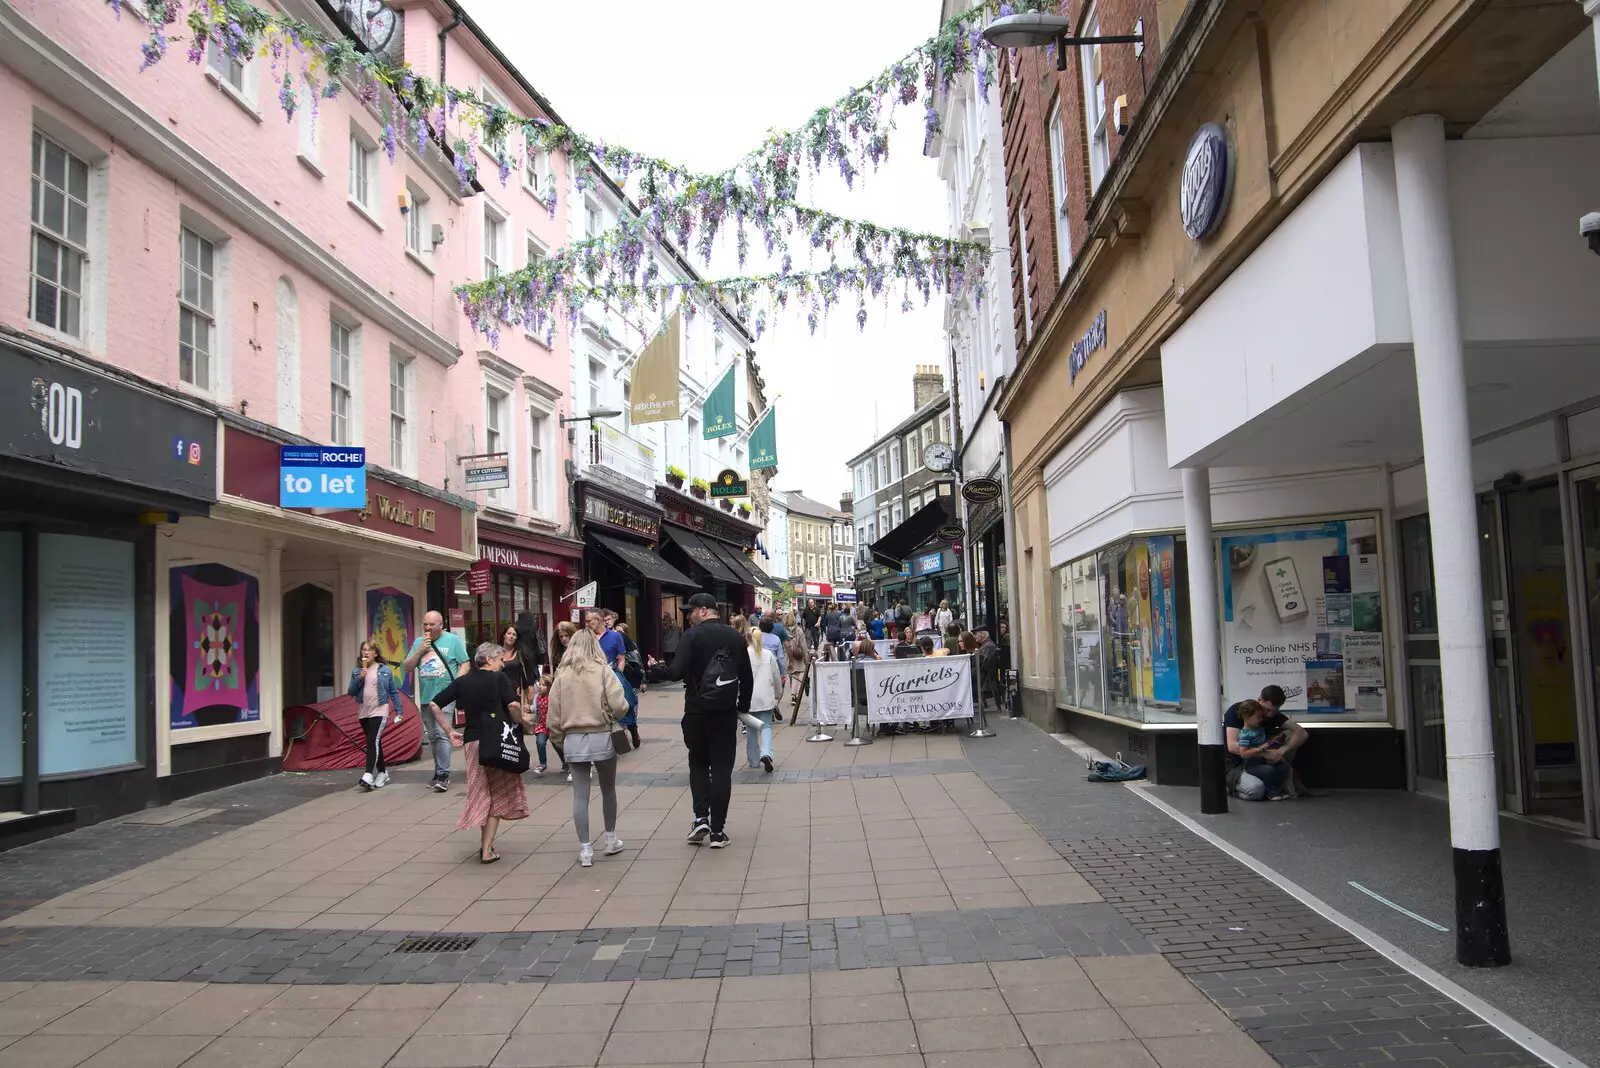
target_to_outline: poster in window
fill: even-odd
[[[1285,709],[1313,715],[1381,717],[1386,710],[1381,649],[1382,620],[1375,522],[1365,519],[1229,534],[1220,538],[1221,592],[1223,602],[1224,684],[1229,701],[1257,695],[1265,685],[1281,685],[1286,695]],[[1352,675],[1349,660],[1354,649],[1362,653],[1363,667]],[[1351,642],[1354,635],[1371,635],[1372,642]]]
[[[1172,535],[1146,539],[1149,565],[1152,642],[1151,647],[1152,684],[1151,697],[1156,703],[1179,705],[1181,697],[1180,662],[1178,645],[1174,582],[1176,539]]]
[[[136,694],[135,551],[132,542],[83,536],[39,534],[37,576],[38,601],[37,640],[40,774],[52,775],[123,766],[137,761],[135,714]]]
[[[222,564],[206,563],[170,569],[169,644],[170,725],[173,730],[260,721],[259,584],[255,577]]]
[[[414,600],[411,595],[391,586],[367,590],[368,637],[377,644],[378,658],[400,677],[400,669],[411,646],[414,608]],[[401,688],[406,694],[411,695],[411,678],[407,674]]]

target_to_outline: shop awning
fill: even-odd
[[[871,544],[869,549],[873,558],[879,563],[898,572],[904,562],[921,546],[934,537],[940,527],[951,522],[950,497],[936,497],[934,501],[915,512],[902,523]]]
[[[778,583],[759,566],[752,561],[746,560],[745,565],[762,586],[774,591],[782,590],[782,585]]]
[[[662,524],[663,535],[715,581],[744,585],[745,580],[738,571],[731,569],[725,559],[711,547],[708,541],[680,527]]]
[[[740,577],[741,584],[755,586],[766,586],[776,589],[760,570],[736,548],[726,543],[707,539],[707,544],[723,556],[731,567]]]
[[[698,592],[702,586],[666,562],[647,546],[590,532],[585,535],[589,541],[646,579],[656,581],[665,586]]]

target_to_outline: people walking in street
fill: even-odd
[[[543,776],[548,768],[547,754],[548,748],[548,727],[547,723],[549,694],[554,677],[548,673],[539,677],[534,700],[535,717],[532,731],[535,739],[538,761],[534,770],[536,775]]]
[[[879,613],[873,610],[868,619],[867,625],[869,635],[875,640],[884,640],[886,633],[886,623]]]
[[[644,692],[645,670],[642,656],[630,635],[626,623],[615,623],[614,631],[623,637],[625,652],[625,668],[619,672],[628,701],[628,711],[617,723],[628,730],[632,744],[636,749],[641,743],[637,723],[638,695]]]
[[[820,632],[820,623],[822,614],[818,609],[815,599],[809,599],[801,615],[802,624],[808,633],[811,647],[816,648],[822,644],[823,636]]]
[[[782,641],[776,632],[776,621],[769,615],[765,615],[760,618],[759,624],[753,630],[760,635],[760,640],[764,648],[771,652],[779,673],[779,698],[788,682],[787,659]]]
[[[777,709],[782,690],[779,660],[767,639],[773,638],[770,618],[763,617],[761,628],[752,628],[749,633],[749,658],[752,674],[752,693],[749,714],[762,721],[759,727],[751,727],[746,734],[747,767],[754,769],[759,766],[770,774],[774,769],[772,750],[773,726],[778,717]]]
[[[558,624],[556,638],[552,652],[552,675],[558,667],[570,642],[580,629],[576,624],[570,621],[563,621]],[[561,761],[561,773],[567,776],[567,781],[572,782],[570,768],[559,743],[550,742]]]
[[[661,624],[661,646],[663,659],[669,663],[675,656],[682,633],[682,629],[671,614],[663,613]]]
[[[620,670],[625,666],[626,646],[621,636],[612,628],[611,623],[617,617],[610,610],[596,609],[588,612],[585,620],[587,628],[596,638],[609,664]]]
[[[934,624],[940,635],[944,635],[954,620],[954,615],[948,599],[940,601],[939,606],[934,615]]]
[[[797,722],[800,706],[809,686],[809,668],[811,657],[811,649],[807,632],[802,628],[794,626],[794,615],[790,613],[787,620],[791,629],[792,636],[785,644],[787,660],[787,672],[790,678],[799,680],[794,687],[793,705],[789,721],[790,725]]]
[[[694,820],[686,841],[721,849],[730,843],[724,827],[731,794],[731,773],[736,751],[738,715],[749,711],[754,681],[744,643],[733,628],[717,619],[718,605],[713,595],[701,592],[688,600],[690,628],[685,632],[676,657],[666,670],[668,679],[684,681],[685,699],[682,729],[688,756]]]
[[[604,856],[621,852],[625,845],[615,832],[617,813],[616,776],[617,754],[611,738],[621,718],[629,709],[624,679],[608,661],[592,632],[582,632],[574,637],[555,676],[550,695],[547,725],[552,741],[560,745],[572,769],[574,828],[579,841],[579,865],[591,867],[596,852],[590,836],[590,813],[591,779],[599,781],[604,831],[597,845]]]
[[[529,811],[521,774],[479,764],[480,739],[506,719],[520,726],[528,726],[511,680],[501,670],[506,651],[498,645],[483,642],[474,652],[471,669],[451,682],[427,704],[428,713],[446,733],[452,745],[462,747],[467,770],[467,799],[457,825],[458,829],[480,828],[480,862],[487,865],[501,859],[492,847],[501,821],[527,818]],[[457,704],[464,721],[459,732],[446,721],[443,705]]]
[[[465,645],[454,633],[445,630],[443,617],[438,611],[428,611],[423,618],[424,635],[416,640],[402,667],[402,677],[415,670],[417,674],[417,690],[419,705],[427,706],[468,668],[469,659]],[[455,710],[445,702],[447,720],[443,726],[432,716],[422,715],[423,738],[431,746],[434,760],[434,772],[429,787],[435,792],[444,794],[449,788],[452,751],[450,732]]]
[[[953,655],[965,651],[962,647],[961,641],[962,637],[962,628],[958,623],[952,620],[943,630],[943,644],[947,652]]]
[[[381,739],[392,708],[395,721],[399,721],[402,710],[397,687],[390,668],[380,660],[377,641],[370,639],[361,643],[358,652],[359,664],[352,672],[347,694],[359,701],[358,717],[365,739],[366,766],[360,781],[361,788],[368,791],[388,785],[390,780],[381,749]]]
[[[529,644],[536,623],[530,613],[524,613],[519,619],[519,624],[526,623],[530,626],[525,637],[517,625],[507,626],[500,637],[499,645],[505,650],[502,671],[512,683],[518,696],[518,701],[525,708],[532,708],[532,692],[538,676],[538,661],[530,657],[524,646]]]

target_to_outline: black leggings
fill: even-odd
[[[384,715],[361,718],[360,722],[365,738],[366,769],[369,774],[376,775],[386,770],[386,765],[382,755],[380,740],[388,717],[386,712]]]

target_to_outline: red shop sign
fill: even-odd
[[[492,578],[489,562],[481,559],[472,565],[468,572],[468,591],[470,595],[479,596],[489,594],[492,586]]]
[[[494,566],[563,577],[569,575],[569,566],[566,560],[548,554],[479,541],[480,559]]]

